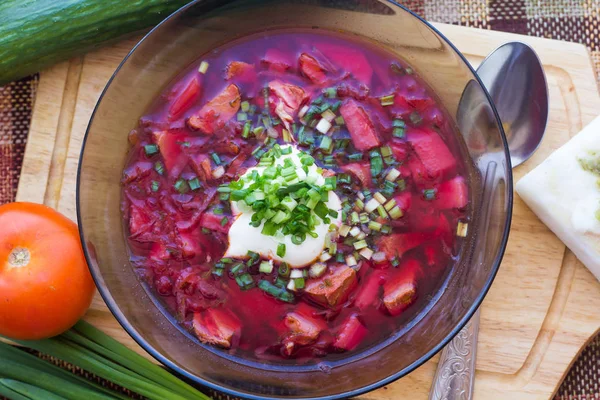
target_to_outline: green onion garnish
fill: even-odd
[[[209,63],[206,61],[202,61],[199,67],[198,71],[203,74],[205,74],[207,71],[209,67]]]
[[[381,104],[383,106],[389,106],[394,104],[395,93],[390,95],[384,96],[380,98]]]
[[[435,199],[436,197],[437,190],[435,189],[424,189],[423,192],[424,199],[430,201]]]
[[[165,171],[164,165],[159,161],[157,161],[154,166],[155,171],[160,175],[163,175]]]
[[[382,173],[383,165],[383,161],[381,155],[377,150],[374,150],[370,152],[370,157],[371,173],[372,177],[375,177]]]
[[[286,278],[290,276],[291,271],[288,264],[284,262],[282,263],[281,263],[279,268],[278,269],[278,274],[283,277]]]
[[[333,112],[337,112],[341,106],[342,105],[342,101],[341,100],[337,100],[331,107],[331,109]],[[342,120],[343,122],[343,117]]]
[[[196,177],[188,181],[188,184],[191,190],[193,191],[199,189],[201,186],[201,184],[198,178]]]
[[[389,214],[392,219],[398,219],[402,217],[403,216],[403,212],[402,209],[399,208],[399,206],[394,206],[390,211],[389,209]]]
[[[409,118],[414,125],[419,125],[423,120],[422,116],[419,113],[415,111],[411,113]]]
[[[159,190],[160,184],[158,181],[152,181],[151,184],[151,188],[152,192],[157,192]]]
[[[145,145],[144,148],[145,153],[147,156],[151,156],[157,153],[158,153],[159,150],[157,145],[151,144],[147,144],[149,145]]]
[[[337,89],[333,87],[331,87],[324,90],[324,95],[329,98],[335,98],[337,95]]]
[[[294,300],[294,295],[286,290],[284,287],[277,286],[266,280],[259,280],[258,287],[262,290],[274,297],[285,302],[292,303]]]
[[[223,217],[220,222],[220,225],[223,226],[227,225],[228,221],[228,218],[227,217]]]
[[[286,253],[286,247],[284,243],[280,243],[277,247],[277,251],[276,252],[277,256],[282,257],[284,257]]]
[[[242,112],[247,113],[250,109],[250,105],[248,101],[245,101],[241,102],[241,108]]]
[[[295,289],[303,289],[305,286],[305,279],[303,278],[296,278],[295,277],[294,282]]]
[[[217,166],[221,164],[222,161],[217,153],[212,153],[211,156],[214,162]]]
[[[331,137],[327,136],[323,136],[319,145],[319,148],[325,152],[328,153],[330,153],[332,149],[332,145],[333,143]]]
[[[242,133],[242,137],[246,140],[249,136],[251,128],[252,123],[249,121],[247,121],[244,125]]]
[[[242,290],[247,290],[253,287],[254,287],[254,281],[252,277],[252,276],[247,273],[245,273],[235,278],[236,281]]]
[[[405,129],[402,127],[395,127],[393,130],[393,136],[399,138],[404,138],[405,136]]]
[[[259,266],[259,272],[268,274],[272,273],[273,269],[273,265],[271,262],[267,261],[262,261]]]
[[[175,182],[174,187],[179,193],[186,193],[189,189],[189,187],[187,183],[184,179],[180,178]]]

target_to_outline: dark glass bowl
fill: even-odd
[[[146,36],[123,61],[107,85],[96,107],[86,133],[79,166],[77,193],[77,209],[82,245],[99,291],[116,318],[134,339],[156,359],[194,382],[235,395],[251,398],[346,398],[372,390],[408,374],[438,352],[461,328],[480,305],[498,270],[507,242],[512,206],[512,174],[507,145],[498,116],[488,94],[470,65],[452,44],[431,25],[395,3],[383,0],[246,0],[230,1],[204,0],[191,3],[169,17]],[[123,229],[120,207],[121,190],[120,180],[129,146],[127,136],[151,102],[174,76],[204,53],[224,43],[248,34],[272,29],[301,27],[328,29],[362,37],[404,58],[435,91],[441,102],[458,124],[464,144],[464,156],[471,169],[471,195],[472,213],[468,236],[459,261],[448,278],[443,289],[413,326],[367,352],[351,356],[333,367],[289,366],[276,367],[232,360],[221,352],[203,345],[175,324],[140,284],[130,264]]]

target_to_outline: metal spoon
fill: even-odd
[[[535,152],[542,140],[545,131],[549,109],[547,84],[541,62],[532,48],[522,42],[509,42],[496,49],[478,66],[477,73],[493,100],[503,125],[507,139],[513,168],[524,162]],[[429,396],[429,400],[465,400],[472,399],[475,373],[475,365],[480,314],[479,308],[471,319],[444,349],[441,355]]]

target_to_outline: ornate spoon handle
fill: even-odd
[[[480,316],[479,309],[471,319],[444,349],[442,352],[430,392],[429,400],[468,400],[472,399],[475,370],[475,366]]]

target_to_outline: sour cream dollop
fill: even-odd
[[[326,239],[331,223],[339,227],[341,223],[341,213],[342,205],[340,199],[333,191],[329,191],[326,206],[330,209],[338,212],[337,217],[332,217],[330,222],[326,224],[319,219],[319,224],[315,226],[314,231],[316,237],[307,236],[301,244],[294,244],[290,236],[279,233],[274,236],[265,235],[261,233],[264,223],[257,227],[250,226],[251,219],[254,212],[242,201],[231,201],[231,208],[235,219],[229,230],[229,246],[224,257],[239,258],[246,258],[249,251],[257,253],[265,258],[287,263],[292,267],[298,268],[311,265],[324,251],[326,243]],[[326,183],[323,174],[315,164],[309,166],[306,174],[301,173],[302,165],[300,157],[301,151],[292,145],[281,146],[281,149],[291,148],[291,153],[283,154],[275,160],[275,165],[283,165],[286,159],[290,159],[294,165],[298,168],[300,181],[313,178],[316,186],[322,186]],[[247,170],[242,179],[251,175],[255,169],[260,175],[266,168],[258,166]],[[277,248],[281,243],[285,244],[286,251],[283,257],[277,256]]]

